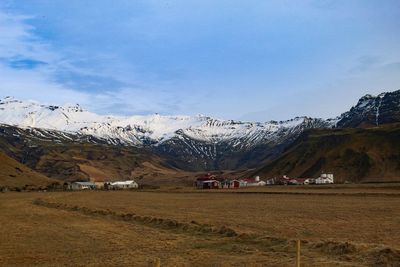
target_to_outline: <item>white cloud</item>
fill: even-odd
[[[50,50],[50,45],[43,41],[33,34],[33,28],[25,21],[31,17],[11,15],[0,10],[0,30],[1,34],[0,43],[0,57],[2,60],[0,63],[0,95],[4,96],[9,95],[24,99],[33,99],[50,103],[75,102],[82,101],[86,102],[90,99],[89,95],[72,90],[52,81],[51,74],[57,61],[61,60],[61,56]],[[8,64],[8,59],[12,60],[19,59],[24,60],[26,59],[48,63],[46,65],[31,69],[17,68],[13,67]]]
[[[13,15],[0,11],[0,30],[1,34],[0,43],[0,57],[5,58],[13,57],[26,58],[48,62],[55,62],[59,57],[49,49],[49,45],[47,44],[32,33],[34,28],[25,22],[33,17],[26,16]]]
[[[32,17],[9,14],[0,10],[0,30],[1,34],[0,43],[0,97],[13,96],[19,99],[30,99],[49,104],[79,103],[89,110],[104,113],[121,114],[150,113],[154,112],[167,113],[172,110],[179,111],[179,101],[164,90],[152,90],[148,88],[136,87],[128,84],[118,89],[103,90],[90,92],[80,90],[79,82],[87,82],[89,87],[91,81],[80,81],[68,80],[68,75],[84,77],[96,77],[100,79],[121,80],[121,84],[127,82],[121,79],[121,73],[126,72],[126,68],[120,69],[115,77],[110,76],[117,70],[111,66],[97,69],[80,67],[72,63],[73,59],[66,59],[65,55],[58,53],[47,43],[34,34],[34,29],[26,21]],[[46,64],[31,68],[17,68],[9,65],[9,60],[23,59],[45,62]],[[57,76],[61,71],[68,74],[63,82],[57,81]],[[85,61],[84,57],[79,60]],[[102,54],[103,58],[108,56]],[[125,77],[129,76],[125,73]]]

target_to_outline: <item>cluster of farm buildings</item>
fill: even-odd
[[[334,184],[334,179],[333,174],[321,174],[321,176],[317,178],[291,178],[285,175],[284,176],[276,177],[262,181],[259,176],[252,178],[235,179],[222,177],[215,175],[209,174],[205,175],[196,179],[194,186],[199,189],[208,189],[231,188],[235,188],[252,187],[274,185],[298,185],[321,184]]]
[[[93,190],[97,189],[114,190],[131,189],[135,189],[139,188],[139,185],[133,180],[128,180],[126,181],[104,182],[78,182],[68,183],[64,184],[65,189],[68,190]]]
[[[281,185],[300,185],[321,184],[333,184],[334,182],[334,178],[333,174],[330,173],[328,174],[325,173],[320,175],[320,177],[316,178],[291,178],[285,175],[280,177],[269,179],[267,181],[267,185],[276,185],[274,184]]]
[[[315,179],[313,178],[291,178],[285,175],[284,176],[276,177],[262,181],[259,176],[252,178],[245,178],[239,179],[227,178],[208,173],[196,179],[193,186],[198,189],[213,189],[255,187],[274,185],[298,185],[321,184],[333,184],[334,182],[333,174],[323,174],[319,177]],[[96,189],[111,190],[135,189],[139,188],[139,184],[133,180],[128,180],[126,181],[104,182],[81,182],[65,183],[63,187],[67,190],[94,190]]]

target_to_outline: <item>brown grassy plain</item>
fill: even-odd
[[[400,266],[400,191],[395,187],[361,187],[350,188],[291,189],[280,188],[259,190],[223,191],[209,192],[171,189],[148,192],[117,191],[109,192],[86,192],[8,193],[0,194],[0,266],[148,266],[150,262],[160,257],[161,266],[295,266],[295,240],[302,239],[302,266]]]

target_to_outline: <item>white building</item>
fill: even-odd
[[[315,179],[315,183],[318,184],[333,184],[334,182],[334,178],[333,174],[321,174],[321,176],[319,178]]]
[[[108,189],[134,189],[139,187],[139,185],[133,180],[128,180],[126,181],[119,181],[107,183],[106,185]]]
[[[253,178],[249,178],[240,180],[240,187],[252,187],[261,186],[265,186],[267,183],[263,181],[261,181],[259,176],[257,176]]]

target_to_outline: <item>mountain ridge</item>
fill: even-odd
[[[191,116],[180,115],[174,116],[151,115],[135,116],[116,116],[100,115],[86,111],[78,104],[74,106],[64,106],[42,105],[33,101],[22,101],[9,97],[0,100],[0,123],[11,125],[23,128],[38,128],[46,130],[53,130],[71,133],[85,134],[105,139],[118,139],[123,143],[131,145],[140,145],[148,143],[155,144],[168,140],[180,133],[200,141],[216,142],[249,136],[255,141],[260,137],[285,129],[295,127],[306,120],[324,121],[323,119],[306,117],[296,117],[287,121],[251,122],[246,122],[231,120],[222,120],[203,115]],[[258,132],[262,135],[254,136]]]
[[[0,101],[0,123],[27,129],[38,138],[44,138],[57,142],[64,142],[64,140],[86,140],[92,143],[107,143],[113,145],[120,145],[151,148],[154,152],[170,159],[171,164],[179,168],[194,171],[217,169],[234,169],[253,165],[256,161],[264,159],[264,155],[258,155],[254,160],[251,151],[261,146],[272,151],[267,153],[272,157],[279,152],[280,146],[293,140],[305,129],[312,128],[331,127],[331,122],[319,119],[300,117],[285,121],[272,121],[264,123],[256,122],[243,122],[231,120],[220,120],[205,116],[165,116],[157,115],[122,117],[112,116],[102,116],[86,111],[79,105],[62,107],[49,105],[44,105],[31,101],[21,101],[9,97]]]
[[[42,105],[36,102],[22,101],[11,98],[0,100],[0,137],[3,141],[2,150],[12,157],[24,163],[27,153],[38,158],[27,166],[35,170],[41,170],[45,175],[59,179],[88,179],[88,174],[79,170],[82,166],[87,169],[96,168],[96,172],[107,167],[86,157],[92,154],[101,154],[108,150],[118,156],[122,148],[139,164],[115,162],[123,172],[113,169],[107,172],[128,177],[133,169],[142,168],[142,174],[146,169],[139,159],[140,154],[156,165],[162,164],[166,169],[165,173],[178,170],[191,172],[221,170],[245,171],[249,169],[258,169],[284,156],[285,151],[307,131],[315,129],[322,129],[333,132],[337,130],[349,128],[369,128],[400,121],[400,90],[392,92],[383,93],[377,96],[365,95],[350,110],[335,118],[326,120],[317,118],[299,117],[287,121],[253,122],[245,122],[230,120],[220,120],[202,115],[196,116],[165,116],[157,115],[124,117],[112,116],[102,116],[86,111],[79,105],[69,106],[61,106]],[[81,146],[93,151],[85,151],[84,158],[94,166],[83,165],[74,158],[79,157],[78,148],[72,150],[65,166],[69,171],[63,173],[50,169],[59,157],[51,151],[69,151],[72,146]],[[45,163],[45,169],[38,165],[38,162]],[[40,146],[47,148],[38,152]]]
[[[385,92],[375,96],[368,94],[361,97],[355,106],[354,106],[348,111],[339,116],[335,127],[340,128],[372,127],[382,125],[380,124],[395,123],[400,121],[400,90],[390,92]]]

